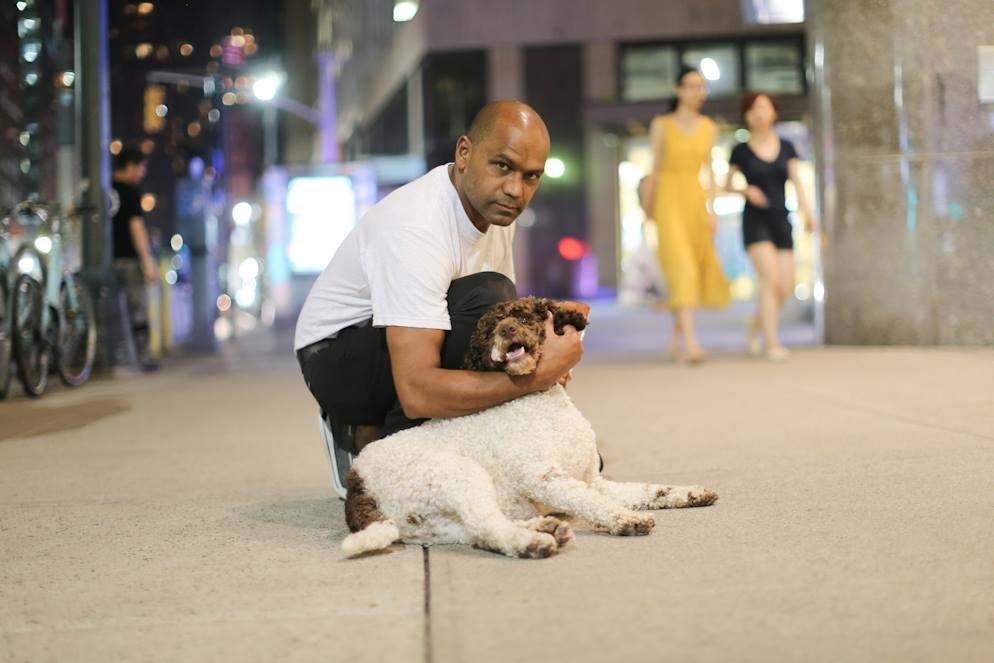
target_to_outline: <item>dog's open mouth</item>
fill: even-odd
[[[527,348],[523,345],[519,343],[513,343],[508,348],[505,355],[505,360],[507,363],[511,363],[524,357],[527,353]]]

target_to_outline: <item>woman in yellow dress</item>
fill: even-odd
[[[699,112],[707,96],[706,82],[698,70],[686,68],[681,71],[675,90],[676,104],[673,112],[655,117],[649,130],[654,160],[653,171],[646,193],[645,208],[651,210],[658,229],[658,252],[669,295],[667,306],[674,314],[674,331],[670,343],[670,352],[675,358],[693,363],[703,361],[705,354],[695,335],[693,310],[700,307],[719,308],[727,306],[730,300],[729,284],[722,271],[713,243],[717,220],[712,210],[716,186],[710,156],[717,134],[715,122]],[[700,181],[702,171],[707,173],[710,186],[706,192]]]

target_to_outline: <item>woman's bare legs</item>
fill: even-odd
[[[758,306],[756,324],[763,334],[766,342],[766,354],[782,352],[783,348],[780,343],[778,328],[779,311],[783,301],[781,297],[781,286],[782,278],[780,274],[782,260],[772,242],[763,241],[748,245],[748,252],[758,279]]]

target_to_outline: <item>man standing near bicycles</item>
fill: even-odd
[[[154,259],[141,205],[141,194],[138,187],[146,174],[146,156],[139,148],[125,145],[116,157],[114,173],[112,198],[114,266],[118,281],[126,295],[136,353],[144,370],[158,370],[158,364],[149,354],[149,337],[148,284],[158,282],[158,268]]]

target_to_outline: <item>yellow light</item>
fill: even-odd
[[[180,52],[183,57],[189,56],[194,52],[194,48],[190,43],[185,43],[180,46]]]
[[[123,146],[122,141],[116,139],[110,142],[109,149],[111,154],[115,155],[119,154]]]
[[[222,47],[217,44],[213,44],[209,52],[212,57],[219,57],[222,53]]]
[[[194,121],[189,124],[187,130],[188,135],[192,137],[198,136],[201,132],[202,127],[199,122]]]
[[[231,45],[237,48],[243,48],[245,45],[245,40],[243,36],[233,36],[230,40]]]
[[[257,45],[253,43],[249,43],[244,47],[244,51],[246,55],[254,55],[258,50]]]
[[[150,193],[145,193],[141,198],[141,202],[140,202],[142,210],[146,212],[151,212],[155,207],[157,201],[155,195]]]
[[[152,44],[148,43],[139,43],[135,48],[135,53],[136,57],[140,59],[144,59],[148,57],[152,54],[153,49]]]
[[[237,99],[235,93],[231,92],[226,92],[222,97],[222,103],[227,106],[233,105]]]
[[[150,2],[143,2],[137,5],[137,10],[140,15],[146,15],[150,13],[154,10],[154,4]]]
[[[147,139],[142,142],[141,146],[141,150],[144,154],[149,155],[154,151],[155,147],[155,141],[151,139]]]

